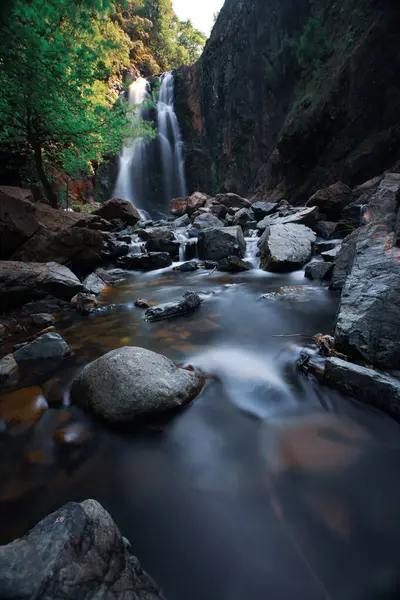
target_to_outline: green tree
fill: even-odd
[[[139,126],[129,119],[126,102],[120,100],[113,79],[122,68],[129,65],[130,39],[111,18],[113,7],[111,2],[106,0],[16,0],[0,19],[0,85],[2,92],[0,99],[0,144],[10,146],[33,158],[38,178],[51,204],[57,207],[57,199],[51,183],[52,176],[57,169],[73,176],[90,171],[92,161],[99,161],[106,152],[119,152],[124,137],[134,137]]]
[[[206,35],[193,27],[191,20],[179,22],[178,41],[178,48],[181,47],[185,49],[187,53],[187,60],[183,62],[192,64],[197,61],[200,56],[207,39]]]

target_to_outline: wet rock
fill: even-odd
[[[146,300],[139,298],[134,302],[135,307],[145,309],[147,309],[151,307],[151,304],[146,301]]]
[[[316,252],[320,254],[323,252],[334,249],[335,248],[342,243],[337,240],[333,240],[331,241],[321,241],[316,243],[314,247]]]
[[[44,230],[40,231],[26,242],[13,256],[13,260],[25,262],[44,262],[53,261],[71,268],[74,273],[85,275],[104,263],[110,257],[109,248],[110,234],[100,231],[95,231],[83,228],[70,228],[55,232]]]
[[[128,201],[116,198],[106,201],[98,210],[91,213],[109,221],[117,219],[123,221],[125,225],[136,225],[140,220],[140,215],[136,208]]]
[[[321,252],[321,256],[325,262],[328,262],[333,263],[335,260],[340,250],[341,245],[339,244],[335,246],[335,248],[325,251]]]
[[[236,194],[232,193],[227,193],[223,194],[218,194],[215,198],[215,204],[221,204],[228,209],[235,208],[239,209],[242,208],[251,208],[251,204],[249,200],[243,198]]]
[[[70,303],[66,301],[55,298],[51,296],[47,296],[47,297],[41,300],[29,302],[20,309],[20,314],[23,316],[28,316],[30,317],[35,314],[46,313],[52,314],[61,312],[70,309]]]
[[[198,263],[195,261],[189,261],[181,264],[173,268],[174,271],[185,272],[192,272],[197,270],[198,268]]]
[[[254,213],[252,209],[244,208],[239,210],[238,210],[234,216],[233,222],[235,226],[236,225],[245,226],[248,222],[253,221],[254,221]]]
[[[40,263],[24,263],[16,261],[0,261],[0,305],[2,310],[13,308],[32,299],[45,297],[49,295],[62,299],[68,300],[74,295],[84,288],[76,276],[66,267],[54,262],[44,264]],[[51,312],[53,311],[42,310],[39,312]]]
[[[236,256],[230,256],[217,262],[218,263],[218,270],[224,272],[237,273],[251,270],[252,266],[251,264],[243,260]]]
[[[97,301],[95,294],[79,293],[71,299],[71,306],[78,312],[83,315],[87,315],[91,313],[95,309],[98,304],[98,299]]]
[[[35,206],[32,201],[33,197],[31,191],[19,188],[5,187],[0,187],[0,259],[7,259],[11,257],[14,252],[39,230],[40,226],[35,214]]]
[[[160,252],[167,253],[173,258],[179,254],[180,243],[176,239],[174,235],[173,239],[166,239],[162,237],[158,238],[153,238],[149,240],[145,243],[145,249],[149,252]]]
[[[126,256],[130,251],[130,243],[121,242],[116,239],[110,239],[108,244],[108,248],[110,253],[110,258],[114,259],[118,258],[122,256]]]
[[[134,270],[140,270],[147,271],[156,270],[168,267],[172,265],[172,258],[168,253],[154,252],[152,253],[126,256],[119,259],[118,264],[125,269]]]
[[[30,316],[31,322],[35,325],[39,327],[47,327],[52,325],[55,323],[55,319],[54,315],[47,313],[36,313],[31,315]]]
[[[251,232],[256,230],[257,222],[258,221],[248,221],[242,228],[245,236],[249,236],[249,235]]]
[[[199,232],[198,245],[199,258],[203,260],[208,260],[217,261],[230,256],[237,256],[243,259],[246,249],[246,244],[241,227],[236,226],[232,227],[227,227],[223,229],[209,229]]]
[[[367,368],[333,357],[326,360],[324,376],[323,380],[325,384],[351,396],[376,408],[386,412],[396,419],[400,420],[400,381],[395,378],[387,376],[377,371]]]
[[[162,239],[166,241],[171,241],[175,240],[175,232],[173,228],[169,224],[168,226],[152,227],[145,229],[139,229],[136,234],[144,241],[148,241],[154,239]]]
[[[260,250],[260,255],[261,259],[260,264],[261,268],[267,271],[278,272],[289,272],[300,268],[310,260],[312,251],[312,245],[315,241],[316,237],[315,233],[310,229],[304,225],[292,224],[279,225],[273,225],[265,230],[258,243]]]
[[[19,364],[26,361],[32,361],[50,359],[63,359],[71,353],[67,344],[63,338],[57,333],[46,333],[14,352],[14,357],[17,363]]]
[[[91,294],[98,295],[107,287],[107,283],[95,272],[84,279],[83,284],[84,289]]]
[[[13,354],[8,354],[0,360],[0,384],[4,382],[18,367],[18,366],[14,358]]]
[[[339,251],[335,258],[331,286],[330,286],[332,290],[341,290],[351,269],[355,254],[357,241],[359,232],[356,230],[344,239]]]
[[[313,225],[313,229],[317,234],[317,235],[323,239],[328,239],[334,236],[337,226],[337,222],[325,221],[319,221],[314,227]]]
[[[70,502],[38,523],[26,536],[0,548],[0,595],[4,600],[14,598],[24,599],[32,598],[74,600],[161,600],[162,596],[156,585],[142,569],[137,559],[124,544],[121,534],[109,514],[94,500],[87,500],[81,503]]]
[[[185,228],[190,226],[191,225],[191,221],[188,215],[186,214],[184,215],[176,219],[175,219],[173,223],[175,228]]]
[[[400,174],[388,174],[382,181],[377,191],[371,199],[369,209],[369,223],[359,229],[355,244],[354,257],[343,290],[335,330],[335,343],[342,352],[349,355],[359,355],[372,364],[389,368],[397,368],[400,362],[400,249],[394,245],[395,229],[400,196]]]
[[[283,286],[277,291],[264,294],[260,297],[260,300],[266,300],[277,301],[291,304],[306,303],[311,301],[315,299],[315,294],[318,289],[308,286]]]
[[[203,377],[198,372],[185,370],[177,367],[165,356],[137,347],[125,347],[112,351],[86,366],[73,382],[71,390],[71,399],[78,404],[82,404],[110,423],[128,423],[145,415],[163,413],[170,410],[174,410],[191,402],[200,391],[203,384]]]
[[[207,270],[213,270],[218,268],[218,263],[214,261],[212,261],[206,260],[204,263],[204,268]]]
[[[122,234],[124,235],[118,234],[116,239],[117,239],[118,242],[122,242],[130,245],[132,242],[132,236],[130,235]]]
[[[40,387],[30,387],[21,389],[0,395],[1,400],[0,407],[0,419],[7,424],[13,424],[17,423],[32,424],[38,421],[46,410],[48,409],[48,405]],[[1,582],[0,585],[0,597],[3,598],[1,594]]]
[[[253,204],[251,208],[255,216],[256,222],[260,221],[266,217],[274,212],[278,208],[278,203],[263,202],[261,201]]]
[[[146,320],[152,322],[174,317],[178,317],[195,311],[199,309],[201,305],[201,300],[199,294],[188,290],[183,293],[181,300],[174,302],[170,302],[158,305],[150,308],[146,311],[145,316]]]
[[[328,280],[332,274],[333,265],[326,262],[318,261],[313,261],[307,265],[305,269],[305,277],[312,280]]]
[[[330,219],[337,219],[339,218],[344,207],[351,203],[354,197],[350,188],[341,182],[340,181],[324,189],[318,191],[307,201],[307,206],[316,206]]]
[[[125,280],[127,276],[127,272],[122,269],[114,268],[116,269],[106,270],[102,268],[98,268],[94,273],[108,286],[112,286]]]
[[[197,216],[193,223],[193,228],[198,230],[202,230],[210,228],[224,228],[224,223],[217,218],[217,217],[210,213],[207,213]]]

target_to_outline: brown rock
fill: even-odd
[[[140,220],[140,215],[136,208],[128,201],[117,198],[114,198],[104,203],[100,208],[92,213],[109,221],[116,219],[118,219],[129,225],[136,225]]]
[[[170,205],[170,211],[173,215],[178,216],[182,216],[185,214],[191,215],[200,209],[204,207],[207,203],[211,204],[213,198],[206,194],[199,192],[195,192],[186,198],[178,198],[171,200]]]
[[[33,423],[37,421],[48,407],[48,405],[40,387],[32,387],[18,390],[10,393],[4,394],[0,396],[0,418],[7,423]]]
[[[307,206],[316,206],[329,218],[336,219],[340,217],[343,208],[352,202],[353,196],[351,189],[346,185],[340,181],[324,189],[318,191],[307,201]]]
[[[7,259],[25,242],[38,231],[40,226],[35,216],[35,205],[30,201],[31,197],[30,191],[19,188],[4,187],[0,187],[0,259]]]

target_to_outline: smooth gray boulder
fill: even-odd
[[[348,394],[361,401],[386,412],[396,419],[400,419],[400,381],[393,377],[387,376],[377,371],[360,366],[343,360],[338,358],[331,357],[326,360],[323,381],[326,384],[340,391]]]
[[[186,290],[183,294],[182,298],[178,301],[165,303],[152,307],[148,308],[145,314],[145,320],[152,322],[170,318],[182,316],[195,311],[199,309],[201,305],[201,300],[199,295],[195,292],[188,290]]]
[[[69,300],[77,293],[83,290],[83,285],[70,269],[54,262],[46,263],[26,263],[15,261],[0,261],[0,311],[15,307],[31,300],[43,298],[49,295],[65,300]]]
[[[162,600],[161,592],[151,578],[143,571],[137,558],[131,553],[130,546],[124,539],[111,517],[96,500],[86,500],[82,503],[70,502],[38,523],[26,536],[0,548],[0,597],[4,600],[30,600],[34,599],[48,600]]]
[[[316,260],[311,262],[306,266],[305,271],[305,277],[311,280],[328,280],[332,272],[333,265],[326,262]]]
[[[151,252],[147,254],[135,255],[130,255],[122,257],[119,259],[118,263],[122,268],[132,270],[142,270],[147,271],[156,270],[168,267],[172,265],[172,259],[169,253],[162,252]]]
[[[71,354],[68,344],[65,341],[59,334],[51,332],[43,335],[31,342],[23,346],[14,352],[14,358],[18,364],[27,361],[33,361],[51,359],[56,360],[56,359],[60,360]]]
[[[388,368],[398,368],[400,360],[400,249],[394,243],[396,222],[400,200],[400,174],[387,174],[371,199],[369,207],[369,223],[359,229],[355,244],[354,257],[343,290],[335,328],[335,343],[339,350],[348,355],[360,355],[367,361],[375,365]]]
[[[199,232],[198,241],[198,251],[200,260],[206,260],[217,261],[230,256],[237,256],[243,259],[246,249],[246,244],[241,226],[233,226],[220,229],[216,228],[212,229],[208,229]]]
[[[316,239],[316,234],[310,229],[304,225],[292,224],[280,224],[271,226],[265,230],[258,243],[260,250],[260,265],[263,270],[274,272],[289,272],[300,268],[310,260],[312,252],[312,245]]]
[[[72,383],[71,398],[74,403],[82,405],[112,424],[127,424],[144,415],[158,414],[177,409],[191,402],[200,391],[203,385],[203,377],[199,372],[186,370],[178,367],[166,357],[143,348],[135,347],[123,347],[108,353],[86,366]]]

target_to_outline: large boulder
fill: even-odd
[[[30,191],[19,188],[5,187],[0,187],[0,259],[7,259],[25,242],[37,232],[40,226],[35,215],[35,205],[30,201],[33,199]]]
[[[84,406],[110,423],[119,424],[129,423],[140,417],[152,414],[158,414],[177,409],[191,402],[200,391],[203,385],[203,376],[198,372],[179,368],[171,361],[164,356],[139,347],[124,347],[108,353],[86,366],[72,383],[71,394],[72,401]]]
[[[395,246],[395,229],[400,199],[400,174],[387,174],[372,198],[369,207],[369,223],[363,227],[359,228],[354,247],[352,260],[343,290],[335,330],[335,341],[338,348],[344,353],[361,355],[367,361],[378,366],[398,368],[400,360],[400,248]]]
[[[136,225],[140,220],[140,215],[136,208],[128,201],[117,198],[114,198],[104,203],[101,207],[92,213],[108,221],[119,220],[128,225]]]
[[[201,305],[201,300],[198,294],[187,289],[180,300],[176,302],[170,302],[151,307],[146,311],[145,316],[146,320],[152,322],[182,316],[195,311],[199,309]]]
[[[289,209],[286,215],[275,214],[264,217],[261,221],[257,223],[257,230],[262,232],[269,226],[277,224],[300,224],[310,226],[310,227],[316,224],[319,216],[319,211],[317,207],[303,207],[299,209]]]
[[[278,207],[278,203],[275,203],[259,201],[254,203],[251,207],[257,221],[259,221],[263,219],[267,216],[273,213]]]
[[[179,217],[185,215],[183,214],[191,215],[199,209],[203,207],[208,203],[211,203],[212,198],[206,194],[199,192],[195,192],[189,196],[185,198],[180,198],[172,199],[170,203],[170,212],[174,215]]]
[[[133,255],[124,256],[119,259],[118,263],[122,268],[130,270],[140,270],[147,271],[156,270],[168,267],[172,265],[172,260],[170,254],[163,252],[151,252],[147,254]]]
[[[110,234],[85,228],[79,228],[71,227],[55,232],[47,230],[41,230],[31,238],[13,255],[12,259],[24,262],[43,262],[53,261],[67,266],[80,275],[84,276],[92,271],[97,267],[105,263],[110,256],[109,250]]]
[[[314,206],[318,207],[323,214],[324,214],[330,219],[334,220],[339,218],[344,207],[351,203],[354,197],[351,189],[340,181],[328,187],[318,191],[308,200],[307,205],[311,207]]]
[[[353,263],[359,231],[357,229],[344,239],[339,251],[336,256],[334,262],[332,281],[330,286],[332,290],[342,290]]]
[[[252,208],[250,201],[236,194],[232,193],[225,193],[223,194],[218,194],[215,198],[215,203],[224,205],[228,209]]]
[[[14,352],[14,358],[18,364],[28,361],[49,360],[59,360],[64,358],[69,355],[71,352],[65,340],[57,333],[51,332],[52,333],[47,333],[37,338],[33,341],[23,346]]]
[[[75,275],[66,267],[53,262],[44,264],[40,263],[25,263],[13,261],[0,261],[0,311],[12,308],[35,299],[44,298],[49,295],[64,300],[69,300],[77,293],[83,290],[83,285]],[[38,312],[47,312],[43,308]]]
[[[267,271],[278,272],[289,272],[300,268],[309,261],[312,253],[312,245],[316,239],[316,234],[310,229],[304,225],[292,224],[279,224],[271,226],[265,230],[258,243],[260,250],[260,264],[261,268]]]
[[[46,600],[62,599],[67,600],[161,600],[162,596],[155,583],[142,569],[138,560],[131,552],[129,543],[125,541],[110,515],[94,500],[87,500],[81,503],[70,502],[38,523],[26,536],[0,548],[0,596],[3,600],[10,599],[28,600],[35,598]]]
[[[198,239],[198,251],[200,259],[205,260],[217,261],[232,256],[244,257],[246,249],[246,244],[241,226],[233,226],[221,229],[217,228],[203,230],[199,232]]]
[[[374,407],[385,411],[398,420],[400,420],[400,380],[383,374],[375,370],[363,367],[343,360],[335,357],[331,357],[326,360],[323,378],[324,383],[334,388]]]
[[[200,230],[211,228],[223,228],[225,224],[221,221],[214,215],[210,213],[206,213],[198,216],[194,219],[193,224],[193,228]]]

